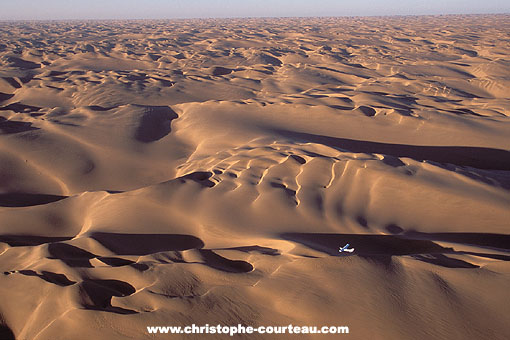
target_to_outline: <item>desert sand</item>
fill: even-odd
[[[229,339],[227,335],[150,335],[146,326],[199,325],[334,325],[350,327],[346,335],[237,335],[241,339],[510,339],[510,266],[510,15],[137,21],[0,22],[0,339]],[[356,250],[350,254],[337,251],[347,243]]]

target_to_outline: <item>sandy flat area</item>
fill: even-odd
[[[510,15],[405,17],[138,21],[0,22],[0,339],[36,340],[83,339],[229,339],[224,335],[149,335],[146,326],[199,325],[348,325],[349,335],[239,335],[237,339],[510,339],[510,250]],[[352,254],[337,251],[349,242]]]

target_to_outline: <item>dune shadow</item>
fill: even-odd
[[[159,140],[167,135],[171,132],[171,121],[179,116],[168,106],[145,106],[145,112],[140,121],[140,123],[135,133],[135,138],[139,141],[145,143],[153,142]]]
[[[282,61],[279,59],[270,55],[265,53],[261,53],[259,56],[261,60],[264,64],[269,64],[273,66],[280,66],[282,65]]]
[[[372,117],[376,115],[376,110],[371,107],[367,106],[360,106],[359,109],[364,115],[368,117]]]
[[[249,272],[253,270],[253,266],[249,263],[245,261],[239,260],[231,260],[223,257],[217,254],[213,250],[200,249],[199,251],[206,265],[215,269],[227,272],[236,273],[244,273]]]
[[[507,255],[495,254],[484,253],[474,252],[460,251],[456,253],[458,254],[465,255],[471,255],[479,257],[483,257],[497,260],[504,261],[510,261],[510,256]]]
[[[17,57],[12,56],[8,57],[7,56],[7,60],[11,65],[11,66],[22,69],[32,69],[41,68],[41,64],[26,60]]]
[[[21,270],[17,272],[23,275],[39,277],[40,278],[47,282],[58,285],[63,287],[72,285],[76,283],[75,281],[72,281],[67,278],[64,274],[59,274],[51,272],[46,271],[42,271],[41,274],[38,273],[32,270]]]
[[[127,259],[111,257],[97,257],[97,259],[106,264],[113,267],[119,267],[135,264],[135,262]]]
[[[87,106],[87,108],[93,111],[101,112],[108,111],[116,107],[112,106],[114,107],[105,107],[97,105],[89,105],[91,106]]]
[[[387,165],[394,167],[398,167],[405,166],[405,163],[403,162],[398,158],[390,155],[387,155],[383,157],[382,162]]]
[[[306,159],[303,158],[303,157],[296,155],[290,155],[289,157],[297,162],[302,165],[306,163]]]
[[[454,243],[465,244],[483,247],[492,248],[503,251],[510,252],[510,235],[505,234],[483,233],[427,233],[412,231],[408,231],[403,234],[403,237],[417,239],[449,242]]]
[[[16,193],[7,193],[5,194],[0,194],[0,207],[24,207],[47,204],[58,201],[68,197],[68,196],[53,195],[45,194]]]
[[[217,250],[234,250],[243,252],[248,253],[256,252],[265,255],[276,256],[281,255],[280,251],[277,249],[266,247],[264,247],[255,245],[253,246],[245,246],[228,248],[224,248],[216,249]]]
[[[44,236],[22,235],[13,235],[5,234],[0,236],[0,242],[8,243],[7,244],[12,247],[27,246],[36,246],[49,243],[71,240],[74,236],[66,237],[50,237]]]
[[[460,166],[468,166],[481,169],[500,170],[510,170],[510,152],[505,150],[481,147],[447,146],[429,146],[398,144],[385,143],[368,141],[326,136],[280,129],[273,129],[274,132],[284,137],[308,143],[318,143],[342,150],[359,153],[374,153],[394,156],[395,157],[408,157],[420,161],[426,160],[441,163],[448,163]]]
[[[481,117],[485,117],[485,116],[472,111],[472,110],[465,108],[459,108],[461,109],[449,110],[445,110],[448,112],[453,113],[459,115],[471,115]]]
[[[80,125],[68,122],[64,122],[56,119],[52,119],[48,121],[50,121],[50,122],[61,125],[66,126],[77,127],[81,126]]]
[[[4,324],[0,324],[0,339],[5,340],[16,340],[14,333],[12,331],[8,326]]]
[[[218,66],[219,67],[214,67],[212,71],[212,75],[215,76],[227,75],[233,72],[233,70],[232,69]]]
[[[399,236],[389,235],[342,234],[323,233],[285,233],[281,235],[283,239],[303,244],[308,247],[331,255],[339,255],[339,248],[349,243],[355,250],[354,254],[366,256],[369,255],[406,255],[421,254],[448,253],[454,251],[450,248],[445,248],[429,240],[417,240],[404,238]]]
[[[19,81],[12,77],[2,77],[5,81],[13,87],[17,89],[21,88],[22,87],[22,83],[21,85]]]
[[[35,127],[33,127],[31,122],[12,121],[8,120],[3,117],[0,117],[0,133],[3,134],[13,134],[22,132],[35,130],[39,130],[39,128]]]
[[[43,108],[34,106],[24,104],[17,102],[18,103],[13,103],[0,108],[1,111],[5,111],[9,110],[13,111],[17,113],[26,113],[37,112],[41,110]]]
[[[8,94],[0,92],[0,102],[5,101],[15,96],[13,95],[15,94]]]
[[[131,260],[117,257],[107,257],[99,256],[78,247],[66,243],[62,243],[52,243],[48,245],[48,252],[51,255],[47,258],[60,260],[70,267],[85,268],[91,268],[95,267],[91,264],[90,260],[94,258],[111,267],[117,267],[130,266],[140,271],[146,271],[149,267],[145,264],[141,263],[137,263]]]
[[[117,233],[95,232],[90,237],[97,241],[117,255],[136,255],[141,256],[166,251],[179,251],[193,249],[201,249],[205,244],[198,238],[190,235],[172,234],[125,234]]]
[[[328,105],[328,107],[332,108],[332,109],[348,111],[353,110],[353,107],[338,105]]]
[[[392,223],[386,225],[385,229],[390,233],[393,234],[399,234],[403,232],[404,231],[403,228],[402,228],[396,224]]]
[[[297,205],[297,202],[295,198],[296,196],[296,191],[288,188],[284,184],[276,182],[269,182],[270,186],[277,189],[282,189],[286,196],[294,200]]]
[[[308,247],[333,256],[339,255],[339,248],[348,243],[355,249],[354,253],[345,255],[356,255],[371,261],[382,263],[388,266],[391,262],[391,256],[396,256],[408,255],[417,260],[449,268],[479,268],[479,266],[466,261],[446,256],[450,255],[470,255],[504,261],[510,261],[510,256],[506,255],[485,253],[469,251],[457,251],[452,248],[442,246],[432,241],[440,241],[472,245],[496,249],[500,251],[510,251],[510,235],[475,233],[431,233],[407,232],[399,235],[376,235],[354,234],[286,233],[280,235],[283,239],[299,243]],[[398,227],[396,231],[401,232],[401,228],[391,224],[392,229]]]
[[[439,164],[435,164],[438,166],[446,170],[451,171],[479,182],[496,187],[499,187],[506,190],[510,190],[510,172],[501,170],[491,170],[471,168],[455,167],[453,169],[451,165]]]
[[[195,182],[205,187],[211,188],[215,186],[215,183],[209,179],[213,176],[213,172],[209,172],[197,171],[198,172],[193,172],[188,174],[181,177],[179,177],[183,180],[190,180]]]
[[[414,259],[433,264],[448,268],[479,268],[479,266],[470,263],[462,260],[449,257],[443,254],[418,254],[416,255],[411,255]]]
[[[84,281],[80,283],[80,289],[82,293],[82,297],[84,300],[84,307],[88,309],[104,311],[119,314],[136,314],[136,311],[110,305],[112,297],[123,297],[131,295],[137,291],[133,286],[126,282],[118,280],[85,279]]]
[[[94,267],[90,264],[89,260],[94,258],[97,256],[89,252],[78,247],[65,243],[53,243],[48,245],[48,251],[51,257],[48,258],[59,259],[67,265],[71,267],[81,267],[90,268]]]

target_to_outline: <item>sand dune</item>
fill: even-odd
[[[420,17],[54,22],[0,23],[0,273],[0,339],[148,339],[169,337],[148,334],[146,326],[227,325],[347,325],[349,335],[278,335],[282,338],[321,339],[345,337],[355,339],[508,339],[510,232],[510,61],[510,19],[509,15]],[[345,256],[337,251],[348,242],[356,251]],[[269,335],[238,336],[247,339],[274,339]],[[187,335],[179,338],[201,339],[204,335]],[[218,334],[206,336],[212,339],[228,339]]]

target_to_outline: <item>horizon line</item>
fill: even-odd
[[[510,12],[496,12],[494,13],[471,13],[421,14],[397,14],[375,15],[344,15],[322,16],[242,16],[220,17],[185,17],[163,18],[67,18],[45,19],[0,19],[0,23],[7,22],[40,22],[85,21],[149,21],[147,20],[158,21],[185,20],[205,20],[222,19],[226,20],[233,19],[310,19],[315,18],[319,19],[330,18],[370,18],[413,17],[430,17],[453,16],[501,16],[510,15]]]

